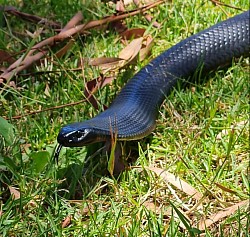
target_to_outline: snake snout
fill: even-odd
[[[89,128],[82,128],[84,127],[79,128],[77,123],[75,124],[68,125],[62,128],[59,133],[57,139],[58,143],[66,147],[79,147],[93,143],[97,140],[94,132]]]

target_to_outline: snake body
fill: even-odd
[[[86,121],[69,124],[61,128],[57,139],[60,146],[73,147],[83,146],[92,143],[100,141],[104,141],[115,137],[119,140],[133,140],[142,138],[150,134],[155,127],[159,107],[166,97],[177,84],[178,80],[188,79],[198,68],[202,68],[203,72],[209,71],[230,63],[234,57],[249,56],[249,51],[250,47],[249,40],[249,15],[250,11],[248,11],[229,19],[221,22],[209,28],[187,38],[164,52],[153,60],[134,76],[125,86],[120,92],[109,108],[95,117]]]

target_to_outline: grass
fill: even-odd
[[[52,156],[58,131],[62,125],[75,121],[81,121],[92,117],[100,112],[87,103],[67,107],[12,120],[14,116],[83,99],[84,82],[96,78],[99,74],[98,68],[86,67],[81,71],[69,70],[77,67],[80,59],[106,56],[115,58],[123,47],[114,31],[110,29],[92,30],[86,38],[76,38],[73,48],[60,60],[51,53],[52,61],[44,61],[43,66],[36,66],[22,73],[57,70],[58,72],[15,77],[17,90],[10,87],[0,88],[0,115],[9,118],[9,141],[0,136],[0,236],[167,236],[248,236],[249,224],[249,211],[245,206],[210,226],[201,233],[196,225],[200,220],[249,198],[249,156],[248,106],[249,98],[249,59],[242,59],[233,63],[230,68],[214,72],[201,79],[202,83],[195,83],[184,89],[176,88],[161,107],[157,128],[150,137],[133,144],[138,152],[138,158],[133,165],[116,179],[109,176],[106,170],[108,160],[107,156],[97,157],[94,152],[100,148],[100,144],[82,148],[63,148],[58,165],[53,162]],[[162,5],[150,12],[163,26],[157,30],[140,15],[127,19],[126,23],[129,28],[136,27],[145,28],[154,38],[155,43],[150,57],[135,66],[131,66],[121,71],[116,81],[97,92],[96,96],[100,105],[110,103],[129,78],[145,64],[165,50],[190,35],[226,18],[225,14],[234,15],[241,12],[227,7],[215,7],[210,1],[176,1]],[[100,19],[113,13],[113,9],[104,3],[89,1],[80,2],[71,0],[64,3],[51,1],[28,2],[5,1],[4,4],[17,6],[21,11],[56,20],[64,24],[78,11],[82,10],[85,20]],[[7,23],[0,31],[0,47],[9,52],[18,53],[54,33],[49,28],[45,34],[34,40],[24,34],[26,30],[33,32],[38,29],[37,25],[22,21],[17,17],[9,16],[5,19]],[[203,195],[203,201],[196,207],[197,201],[190,196],[161,179],[146,167],[157,167],[170,172],[183,179]],[[248,10],[248,1],[225,1]],[[70,219],[70,224],[64,224],[66,219]],[[11,194],[17,195],[15,200]],[[11,125],[15,128],[13,133]]]

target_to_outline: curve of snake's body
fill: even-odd
[[[109,108],[92,119],[82,122],[66,125],[65,130],[81,128],[87,126],[99,131],[101,136],[110,136],[111,133],[116,134],[118,140],[132,140],[141,138],[147,135],[154,129],[159,107],[163,101],[176,85],[179,80],[188,79],[197,69],[201,67],[203,72],[209,71],[230,63],[234,57],[249,56],[249,11],[241,14],[213,26],[180,42],[163,53],[153,60],[134,76],[125,86],[120,92]]]

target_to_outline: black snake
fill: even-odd
[[[234,57],[249,56],[250,43],[249,42],[249,15],[250,11],[248,11],[229,19],[221,22],[201,32],[189,37],[167,50],[153,60],[133,77],[120,92],[109,108],[95,117],[87,121],[74,123],[64,126],[60,131],[57,138],[59,145],[56,152],[58,156],[62,146],[71,147],[77,147],[82,146],[96,142],[103,141],[116,137],[119,140],[133,140],[142,138],[150,134],[155,127],[158,114],[158,110],[161,104],[166,97],[176,85],[179,80],[188,78],[200,67],[205,71],[209,71],[230,63]]]

